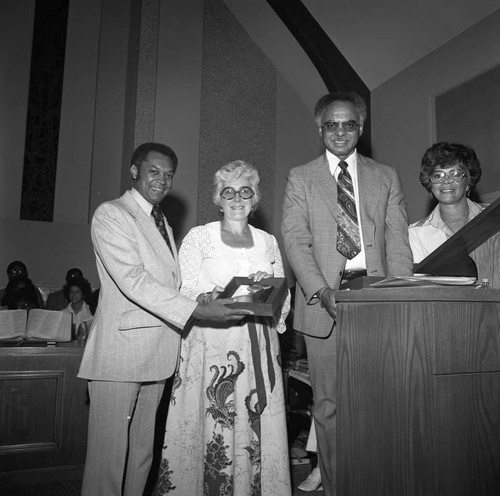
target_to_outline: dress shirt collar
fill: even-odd
[[[428,226],[430,225],[445,232],[449,236],[453,235],[453,233],[448,227],[442,219],[440,212],[440,205],[438,204],[425,221],[421,226]],[[476,216],[483,210],[483,207],[467,198],[466,200],[468,205],[469,213],[468,218],[468,222],[472,220]]]
[[[341,170],[338,164],[342,160],[328,150],[326,150],[326,154],[331,174],[336,178],[337,178]],[[348,165],[349,174],[353,177],[357,177],[357,151],[355,150],[344,160]]]
[[[134,188],[133,187],[130,191],[133,197],[137,202],[141,208],[147,215],[147,216],[151,216],[153,205],[149,202]]]

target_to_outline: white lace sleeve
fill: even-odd
[[[274,272],[274,277],[285,277],[281,254],[277,241],[275,237],[271,235],[273,240],[274,262],[273,266]],[[279,333],[285,332],[286,328],[285,320],[290,310],[290,300],[291,298],[289,290],[287,288],[287,295],[282,309],[280,318],[277,324],[276,329]]]
[[[203,236],[204,226],[197,226],[190,230],[184,239],[179,250],[179,262],[181,271],[182,283],[180,293],[195,300],[200,293],[198,285],[198,278],[200,271],[203,257],[201,240]]]

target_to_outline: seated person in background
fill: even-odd
[[[27,279],[29,278],[27,268],[23,262],[19,261],[12,261],[7,267],[7,274],[9,281],[16,277],[22,277]],[[37,308],[43,308],[44,304],[43,302],[43,298],[39,290],[35,286],[37,303]],[[0,290],[0,300],[3,299],[5,293],[8,287]]]
[[[75,339],[79,341],[87,339],[89,333],[92,320],[86,320],[80,324],[77,328]],[[93,316],[97,308],[98,301],[99,297],[100,287],[92,292],[92,300],[89,306],[90,312]]]
[[[48,296],[45,308],[49,310],[62,310],[66,308],[69,303],[69,300],[66,300],[64,294],[64,288],[51,293]],[[78,268],[72,268],[67,271],[65,281],[66,286],[72,281],[76,279],[84,282],[88,286],[88,290],[83,293],[91,294],[90,283],[85,279],[84,279],[82,271]],[[90,304],[90,300],[84,297],[87,304]]]
[[[428,216],[409,226],[409,239],[415,263],[419,263],[482,211],[485,207],[467,198],[473,190],[480,179],[482,173],[480,163],[474,150],[466,145],[443,142],[439,142],[427,149],[421,161],[420,182],[439,203]],[[498,233],[473,251],[470,256],[476,264],[478,272],[478,280],[488,279],[491,287],[500,288],[500,275],[499,271],[500,253],[500,237]]]
[[[20,275],[10,278],[1,301],[1,306],[8,310],[23,309],[42,308],[38,300],[38,290],[29,278]]]
[[[61,310],[72,314],[72,320],[75,331],[79,328],[80,324],[93,319],[93,315],[88,304],[84,300],[85,285],[82,280],[75,279],[69,283],[65,285],[63,289],[65,298],[70,302],[64,310]]]
[[[92,309],[92,306],[94,310],[94,314],[97,309],[99,298],[100,292],[100,288],[98,288],[93,291],[92,292],[92,302],[90,305]]]

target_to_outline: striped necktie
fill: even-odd
[[[154,205],[151,214],[155,221],[156,226],[160,232],[162,236],[166,242],[172,254],[173,254],[172,248],[166,228],[164,220],[163,214],[159,205]]]
[[[337,183],[338,211],[337,244],[337,250],[348,259],[351,259],[361,252],[360,232],[358,222],[352,179],[347,169],[348,165],[345,161],[340,161],[339,164],[341,170],[338,176]]]

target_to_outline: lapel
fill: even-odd
[[[358,170],[357,168],[358,180],[359,204],[361,223],[362,226],[367,226],[372,216],[370,212],[374,212],[379,200],[379,193],[381,185],[381,179],[377,169],[370,164],[370,160],[358,153]],[[325,153],[313,162],[311,169],[311,180],[317,187],[323,199],[328,210],[337,223],[337,184],[330,172],[328,161]]]
[[[335,180],[330,171],[328,161],[325,153],[313,162],[312,167],[311,180],[317,187],[323,199],[328,210],[337,223],[337,185]]]
[[[135,220],[139,228],[154,248],[162,258],[166,257],[173,262],[172,267],[176,267],[175,273],[177,273],[177,255],[175,247],[175,242],[173,237],[173,233],[167,221],[166,226],[171,245],[174,251],[174,254],[172,254],[161,234],[157,228],[153,219],[149,218],[144,211],[134,199],[130,192],[128,191],[122,195],[121,199],[126,209]]]
[[[364,226],[368,225],[369,219],[374,218],[369,212],[375,212],[376,210],[380,195],[381,181],[380,174],[376,167],[372,166],[367,159],[358,153],[358,183],[359,199],[361,223]]]

